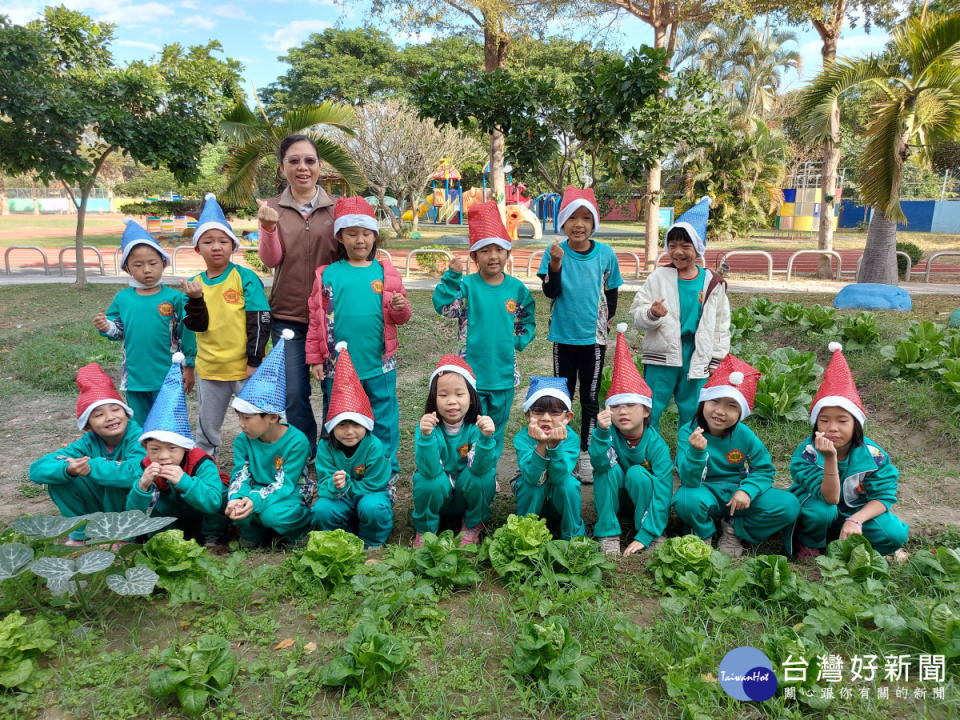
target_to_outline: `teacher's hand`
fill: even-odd
[[[279,217],[277,210],[268,205],[266,201],[257,200],[258,206],[258,221],[265,231],[272,231],[276,228]]]

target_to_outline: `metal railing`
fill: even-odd
[[[186,244],[182,244],[175,247],[171,252],[171,272],[173,275],[177,275],[177,258],[179,251],[186,249],[193,250],[195,246],[191,243]]]
[[[615,250],[615,255],[627,255],[632,258],[635,263],[635,269],[634,278],[639,280],[641,268],[641,262],[638,255],[634,252],[629,250]]]
[[[810,249],[800,250],[795,252],[789,257],[786,274],[786,280],[790,282],[794,260],[801,255],[809,255],[828,256],[837,259],[837,267],[835,275],[836,280],[841,280],[842,259],[839,253],[832,250]]]
[[[909,281],[912,270],[912,260],[909,254],[903,251],[896,251],[896,256],[903,256],[906,262],[905,275],[905,280]],[[857,259],[856,268],[853,272],[854,278],[859,277],[859,272],[862,262],[863,257],[862,255]]]
[[[49,273],[49,266],[47,257],[44,251],[39,246],[8,246],[4,252],[4,264],[6,274],[11,274],[9,255],[13,250],[30,250],[39,252],[41,256],[45,275]]]
[[[416,254],[441,254],[447,257],[448,261],[452,261],[453,257],[451,253],[445,249],[424,247],[413,250],[406,256],[405,271],[405,278],[410,278],[411,261]]]
[[[392,255],[386,250],[382,248],[377,248],[377,254],[381,254],[386,255],[386,256],[392,266],[394,264]]]
[[[99,269],[102,276],[106,276],[103,257],[99,249],[93,246],[82,245],[83,258],[79,258],[75,257],[77,264],[83,262],[85,266],[85,251],[89,250],[94,252],[97,256]],[[58,255],[58,266],[61,277],[65,274],[64,261],[64,254],[71,250],[76,250],[76,247],[71,245],[61,248]]]
[[[943,251],[934,252],[927,261],[924,278],[924,282],[929,283],[930,279],[932,262],[937,258],[943,256],[960,256],[960,251],[956,250],[947,250]]]
[[[545,251],[545,249],[540,249],[532,252],[528,259],[526,271],[526,276],[529,278],[531,275],[533,261],[535,256],[542,255]]]
[[[727,258],[733,256],[760,255],[766,258],[767,262],[767,277],[768,281],[773,281],[773,259],[771,254],[765,251],[759,250],[732,250],[723,254],[720,258],[718,263],[718,267],[724,264]]]

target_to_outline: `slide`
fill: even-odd
[[[429,208],[428,202],[432,199],[428,197],[418,205],[417,214],[418,219],[423,217],[425,215]],[[403,214],[401,218],[404,221],[412,222],[413,217],[412,210],[408,209]]]

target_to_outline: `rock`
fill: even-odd
[[[960,327],[960,308],[958,308],[952,312],[949,319],[948,324],[951,327]]]
[[[840,309],[891,310],[908,311],[912,309],[912,300],[908,292],[902,288],[892,285],[873,283],[855,283],[845,287],[837,294],[833,303],[834,307]]]

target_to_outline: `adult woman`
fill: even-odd
[[[315,454],[317,439],[317,423],[310,402],[311,387],[309,370],[305,357],[305,340],[309,318],[307,302],[311,291],[315,269],[335,260],[337,246],[334,236],[334,202],[318,184],[320,165],[316,144],[306,135],[290,135],[279,144],[278,153],[280,170],[288,183],[280,195],[259,203],[259,255],[264,264],[274,269],[274,279],[269,301],[272,315],[272,336],[275,343],[284,329],[292,329],[295,338],[286,341],[287,421],[306,435],[311,445],[311,455]]]

